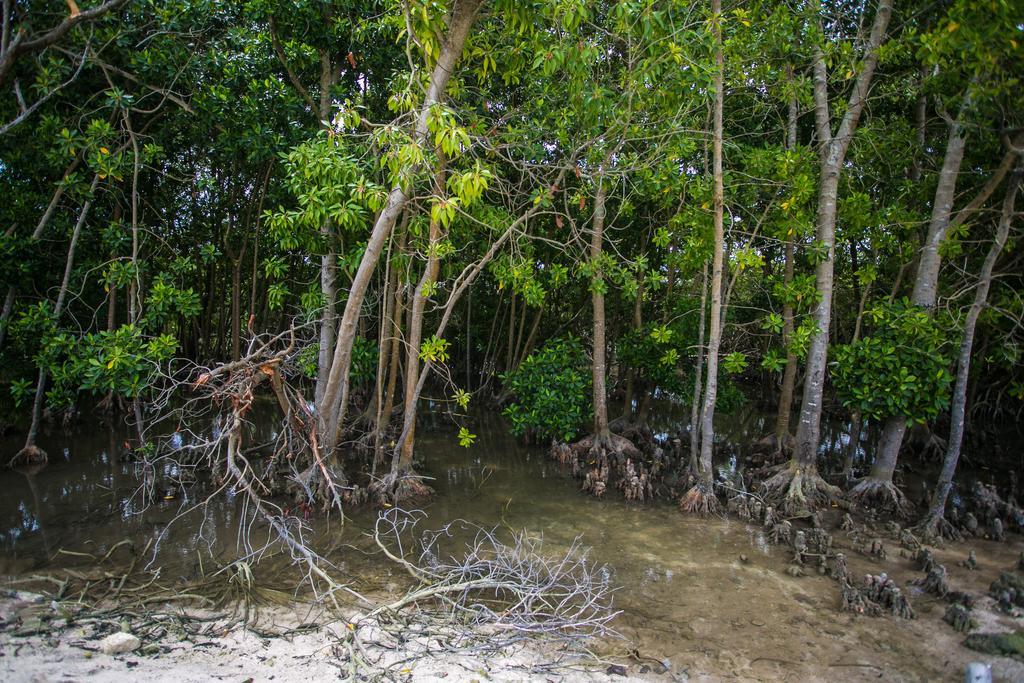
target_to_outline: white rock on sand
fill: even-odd
[[[129,633],[123,632],[119,632],[110,635],[101,640],[98,645],[101,651],[106,654],[111,655],[121,654],[133,651],[140,647],[141,643],[140,639]]]

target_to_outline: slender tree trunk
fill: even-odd
[[[786,452],[790,433],[789,429],[798,367],[798,360],[790,346],[795,327],[795,311],[788,297],[783,303],[783,321],[782,338],[786,351],[786,362],[782,378],[775,431],[777,451]],[[797,144],[798,101],[794,92],[790,98],[788,109],[787,146],[788,151],[795,151]],[[784,244],[784,283],[788,289],[794,278],[794,246],[793,235],[787,234]],[[792,71],[791,67],[787,69],[787,76],[792,80]]]
[[[349,394],[349,375],[356,328],[360,316],[363,301],[379,256],[394,226],[408,202],[409,194],[400,184],[390,190],[385,207],[378,216],[350,289],[339,327],[331,369],[322,401],[318,408],[323,427],[322,442],[324,451],[334,457],[339,428],[343,422]],[[428,115],[435,104],[441,101],[466,41],[482,0],[461,0],[455,4],[449,15],[447,35],[442,46],[417,118],[412,138],[420,144],[426,139]]]
[[[851,415],[850,438],[844,461],[843,474],[844,481],[850,482],[853,476],[853,469],[860,444],[863,426],[863,417],[860,410],[854,410]],[[867,300],[871,289],[870,282],[864,288],[859,301],[857,317],[852,338],[852,343],[859,341],[862,326],[862,322]]]
[[[401,322],[404,310],[404,284],[402,274],[396,270],[396,282],[391,320],[390,350],[389,355],[390,363],[387,386],[383,407],[382,428],[390,424],[394,407],[394,401],[396,393],[400,362],[401,328]],[[404,221],[399,236],[399,252],[404,254],[407,234]]]
[[[236,361],[240,358],[241,348],[241,331],[240,327],[241,321],[240,305],[241,287],[241,271],[242,261],[239,259],[233,262],[232,267],[231,302],[231,357],[232,361]]]
[[[529,354],[531,353],[536,341],[544,311],[543,305],[537,309],[532,322],[529,333],[525,342],[522,346],[515,363],[515,369],[519,368]]]
[[[701,418],[701,444],[697,475],[698,483],[703,489],[703,494],[714,500],[713,475],[714,414],[717,397],[719,357],[722,334],[722,298],[724,243],[724,214],[723,155],[724,61],[721,32],[720,0],[712,0],[712,7],[716,47],[716,68],[713,85],[715,92],[713,123],[713,217],[714,245],[712,266],[710,323],[708,332],[707,375]]]
[[[980,315],[986,305],[996,262],[1006,243],[1015,211],[1015,202],[1024,172],[1024,165],[1018,165],[1009,181],[995,238],[987,254],[980,273],[974,300],[966,318],[958,357],[957,372],[951,407],[950,434],[941,472],[923,526],[927,533],[933,536],[939,532],[960,454],[963,439],[967,405],[966,398],[975,330]]]
[[[591,262],[599,269],[594,276],[595,282],[591,285],[593,313],[593,338],[592,361],[594,428],[595,444],[605,444],[610,438],[607,409],[606,378],[606,338],[605,303],[603,289],[604,281],[598,265],[603,251],[603,237],[606,214],[606,188],[604,182],[604,167],[599,172],[597,190],[595,195],[590,253]]]
[[[508,323],[505,368],[506,372],[511,372],[513,368],[514,352],[514,342],[516,323],[517,295],[513,289],[510,299],[510,310]]]
[[[818,330],[811,342],[807,358],[807,367],[794,458],[795,464],[801,469],[815,469],[820,435],[820,425],[832,306],[838,185],[845,155],[860,118],[877,63],[878,49],[884,39],[892,9],[892,0],[880,0],[862,67],[838,132],[833,136],[830,131],[827,74],[824,55],[820,47],[815,48],[813,85],[816,119],[821,156],[817,219],[817,239],[827,248],[827,256],[816,266],[816,288],[819,299],[814,315]]]
[[[701,298],[696,360],[694,390],[691,405],[690,428],[690,454],[689,471],[695,475],[698,470],[700,439],[700,416],[701,400],[703,393],[702,376],[705,353],[705,339],[707,300],[709,284],[707,274],[707,264],[704,262],[701,279]]]
[[[834,281],[835,238],[838,184],[847,149],[856,129],[868,95],[878,58],[878,49],[884,40],[892,9],[892,0],[880,0],[865,50],[863,62],[841,122],[834,137],[831,130],[827,72],[824,53],[820,45],[814,47],[813,74],[813,91],[817,137],[820,148],[820,175],[817,216],[817,240],[826,248],[826,257],[817,264],[815,273],[818,301],[813,318],[818,328],[808,350],[802,400],[794,454],[787,470],[765,483],[770,498],[782,494],[785,501],[784,507],[792,509],[815,505],[832,497],[836,490],[823,482],[817,472],[817,453],[820,440],[820,423],[828,356],[829,329],[831,318]]]
[[[53,311],[53,318],[58,321],[63,311],[73,269],[76,249],[83,228],[93,203],[99,182],[99,174],[93,176],[88,197],[83,205],[73,231],[68,249],[63,277]],[[41,423],[48,374],[45,368],[40,368],[37,381],[37,386],[34,398],[30,426],[23,449],[13,457],[13,462],[23,461],[46,460],[46,454],[35,445]]]
[[[9,287],[3,303],[2,312],[0,312],[0,349],[2,349],[5,340],[8,324],[13,310],[13,306],[15,298],[15,291],[13,286]]]
[[[330,374],[334,351],[336,307],[337,294],[336,289],[337,254],[333,247],[333,230],[329,221],[325,221],[322,233],[329,246],[321,258],[320,282],[323,302],[320,325],[318,360],[318,371],[314,394],[316,405],[320,405],[323,400]]]
[[[948,139],[943,163],[935,193],[931,218],[925,243],[920,253],[914,287],[911,299],[913,304],[932,311],[936,304],[941,258],[939,249],[947,234],[953,212],[957,181],[965,150],[965,140],[960,122],[967,102],[966,98],[958,120],[947,119],[948,129]],[[885,421],[882,435],[879,442],[879,450],[864,486],[890,485],[907,425],[906,417],[892,416]]]
[[[408,472],[412,471],[412,460],[414,451],[417,399],[416,387],[419,372],[419,356],[421,348],[425,306],[428,298],[428,290],[436,282],[439,270],[438,247],[442,238],[440,221],[432,216],[429,224],[428,245],[424,270],[413,297],[407,333],[407,347],[404,410],[412,413],[411,425],[401,445],[401,456],[398,462],[398,470]],[[434,188],[435,195],[440,198],[444,196],[446,177],[445,163],[443,155],[438,149],[439,161],[435,175]]]

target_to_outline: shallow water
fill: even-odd
[[[523,446],[509,435],[502,419],[494,414],[475,415],[470,429],[480,436],[472,449],[458,448],[451,423],[441,413],[426,413],[418,434],[418,452],[437,495],[425,506],[427,529],[461,517],[486,527],[504,525],[542,535],[553,552],[580,536],[596,561],[607,564],[618,587],[615,606],[623,612],[612,625],[627,638],[597,643],[599,654],[620,658],[633,649],[649,664],[668,658],[674,671],[692,678],[751,680],[956,680],[965,662],[979,658],[957,644],[963,639],[940,621],[944,607],[910,590],[920,618],[913,621],[859,618],[837,612],[839,594],[836,582],[816,574],[796,579],[786,574],[791,552],[768,544],[761,529],[734,520],[685,518],[668,502],[633,506],[613,496],[600,501],[578,492],[578,484],[540,449]],[[81,561],[60,550],[99,552],[128,537],[140,547],[153,540],[165,577],[194,578],[203,556],[226,564],[243,553],[242,536],[257,548],[267,532],[261,523],[253,524],[229,491],[212,496],[203,513],[189,512],[196,499],[162,500],[143,510],[137,495],[136,465],[121,458],[124,435],[118,429],[82,428],[71,434],[53,433],[40,443],[51,456],[51,465],[36,472],[0,472],[0,574],[21,574],[38,568]],[[315,516],[316,547],[344,573],[354,575],[356,589],[397,589],[390,567],[372,554],[365,533],[375,514],[363,510],[345,522]],[[1008,544],[973,541],[983,570],[974,573],[954,568],[969,547],[957,546],[940,552],[954,587],[983,594],[1000,569],[1010,569],[1023,544],[1018,536]],[[722,422],[720,467],[735,467],[741,461],[739,445],[768,431],[767,418],[747,413]],[[901,583],[918,575],[890,542],[890,559],[879,562],[844,547],[854,574],[887,572]],[[302,583],[281,556],[265,574],[288,590]],[[657,432],[686,422],[680,410],[662,410],[653,420]],[[988,657],[1007,680],[1024,679],[1024,666]],[[841,443],[840,429],[826,438]],[[850,541],[839,534],[839,547]],[[1005,629],[1013,624],[995,619]]]

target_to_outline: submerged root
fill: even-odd
[[[704,481],[699,481],[680,498],[679,507],[681,511],[685,513],[705,516],[718,513],[720,508],[719,502],[714,492],[712,483]]]
[[[571,463],[573,476],[585,479],[581,489],[597,497],[602,497],[606,491],[612,474],[618,475],[619,485],[628,500],[642,500],[654,494],[648,474],[641,463],[642,453],[630,440],[616,434],[610,434],[606,436],[590,435],[570,446],[553,446],[552,453],[561,463]]]
[[[377,504],[384,506],[393,506],[406,501],[420,501],[430,497],[433,493],[433,489],[426,485],[421,477],[412,471],[399,470],[392,472],[370,485],[370,492]]]
[[[31,445],[21,449],[8,461],[7,468],[36,465],[44,465],[48,463],[48,455],[44,450],[35,445]]]
[[[821,507],[827,507],[842,494],[838,488],[826,482],[817,472],[817,468],[800,466],[791,461],[789,465],[784,467],[774,475],[761,484],[762,497],[767,501],[777,503],[783,513],[790,516],[813,511]]]
[[[890,481],[866,478],[856,485],[849,493],[849,497],[854,505],[862,509],[879,511],[892,514],[905,519],[913,510],[913,503]]]

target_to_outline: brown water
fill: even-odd
[[[418,449],[437,495],[425,507],[429,529],[460,517],[485,526],[508,525],[544,535],[548,547],[558,550],[580,535],[596,560],[607,564],[618,587],[615,606],[623,611],[613,624],[626,640],[596,643],[596,653],[620,661],[633,649],[649,664],[668,658],[674,672],[696,680],[957,680],[966,661],[990,660],[1003,680],[1024,680],[1024,666],[1007,660],[977,655],[960,646],[961,637],[940,621],[944,607],[908,588],[920,618],[912,621],[860,618],[838,612],[839,595],[836,582],[816,574],[795,579],[786,573],[791,552],[768,543],[761,529],[728,519],[707,520],[684,517],[668,502],[634,506],[612,497],[601,501],[579,493],[577,484],[539,449],[525,447],[509,436],[500,416],[476,415],[471,428],[480,437],[470,450],[456,446],[451,424],[441,414],[426,413],[418,438]],[[202,512],[189,511],[196,499],[163,500],[143,510],[137,495],[136,465],[122,458],[123,433],[95,426],[48,435],[41,445],[50,453],[51,465],[36,472],[0,472],[0,574],[18,574],[80,560],[59,550],[99,552],[128,537],[140,547],[153,540],[165,578],[195,578],[201,557],[227,564],[242,553],[240,528],[257,548],[267,532],[262,524],[253,524],[230,493],[216,494]],[[358,512],[342,527],[337,519],[313,518],[317,548],[338,566],[338,575],[353,574],[356,589],[378,589],[391,583],[391,567],[371,553],[365,533],[374,513]],[[1004,545],[980,541],[939,551],[938,557],[949,569],[953,588],[983,594],[998,572],[1012,567],[1023,545],[1019,536]],[[721,468],[735,467],[741,461],[739,445],[768,430],[763,418],[744,413],[721,427]],[[858,553],[840,533],[835,542],[847,553],[854,574],[889,572],[900,584],[919,575],[889,540],[890,559],[880,562]],[[278,556],[270,576],[287,590],[302,583]],[[982,570],[971,573],[956,566],[971,547],[977,551]],[[658,419],[665,430],[681,418],[665,410]],[[1009,618],[991,616],[989,627],[1012,628]]]

